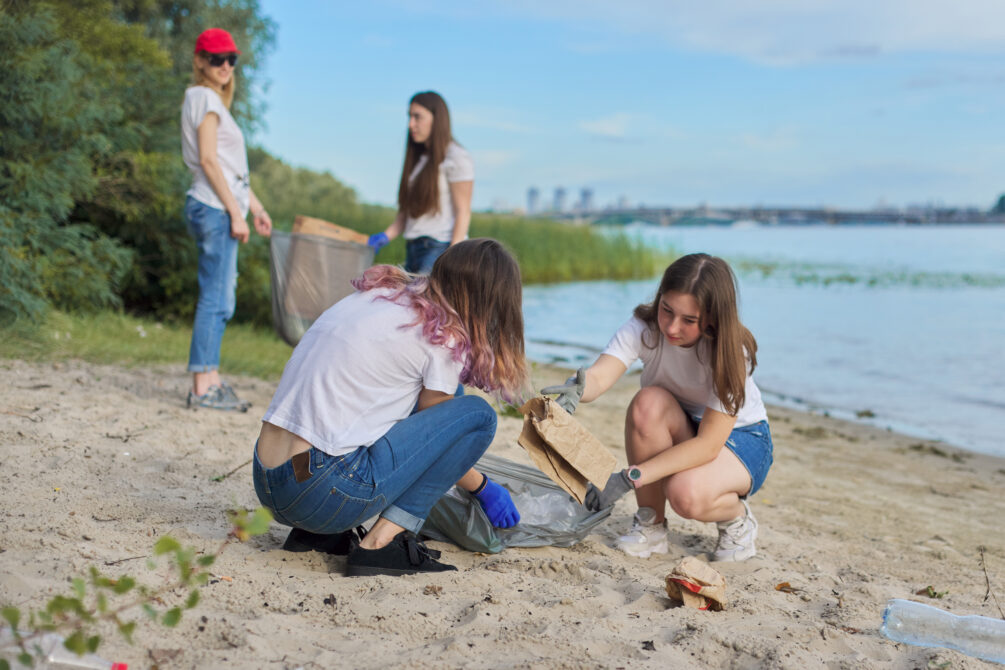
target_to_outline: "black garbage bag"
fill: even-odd
[[[451,542],[467,550],[486,553],[498,553],[507,547],[572,546],[587,536],[594,527],[610,515],[612,507],[595,512],[589,511],[537,469],[496,456],[485,454],[474,467],[490,477],[509,491],[521,516],[521,521],[514,528],[502,529],[493,527],[476,499],[466,491],[453,487],[434,505],[420,533],[423,537],[435,540]]]

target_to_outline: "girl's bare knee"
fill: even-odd
[[[666,486],[665,491],[668,502],[675,513],[683,518],[692,519],[703,516],[709,505],[709,501],[700,488],[687,481],[676,482],[671,479]]]
[[[666,390],[656,387],[647,387],[642,389],[635,395],[628,409],[627,421],[630,428],[641,434],[648,434],[658,430],[662,433],[673,430],[674,426],[668,424],[673,423],[674,411],[676,402]],[[677,405],[677,413],[681,413]]]

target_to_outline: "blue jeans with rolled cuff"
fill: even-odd
[[[195,312],[188,367],[189,372],[208,372],[219,369],[221,343],[227,322],[234,314],[236,299],[238,241],[231,236],[230,215],[225,211],[211,207],[189,196],[185,204],[185,213],[190,233],[196,241],[198,249],[198,276],[199,294]]]
[[[260,502],[271,511],[279,523],[321,534],[342,532],[378,515],[412,532],[418,532],[435,502],[474,465],[490,445],[496,430],[496,413],[484,399],[476,396],[460,396],[415,413],[398,423],[373,444],[336,457],[312,447],[299,466],[300,482],[292,459],[274,468],[264,468],[254,450],[253,473],[255,489]]]
[[[423,236],[414,239],[406,240],[406,254],[405,269],[408,273],[429,275],[436,260],[450,246],[450,242],[443,242],[427,236]]]

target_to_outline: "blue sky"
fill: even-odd
[[[450,108],[455,138],[472,153],[476,168],[474,208],[524,206],[528,187],[539,187],[546,202],[559,185],[575,200],[581,188],[592,188],[597,206],[625,197],[632,205],[793,205],[862,208],[924,204],[990,206],[1005,189],[1005,3],[1000,0],[711,0],[694,4],[655,0],[511,0],[507,2],[380,0],[341,2],[314,0],[261,0],[261,9],[277,23],[277,43],[267,60],[266,125],[253,140],[291,164],[329,171],[356,189],[364,201],[393,205],[403,156],[408,98],[418,90],[440,91]]]

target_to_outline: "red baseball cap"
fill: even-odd
[[[201,33],[196,41],[194,53],[204,52],[211,53],[234,53],[241,54],[229,32],[219,28],[210,28]]]

